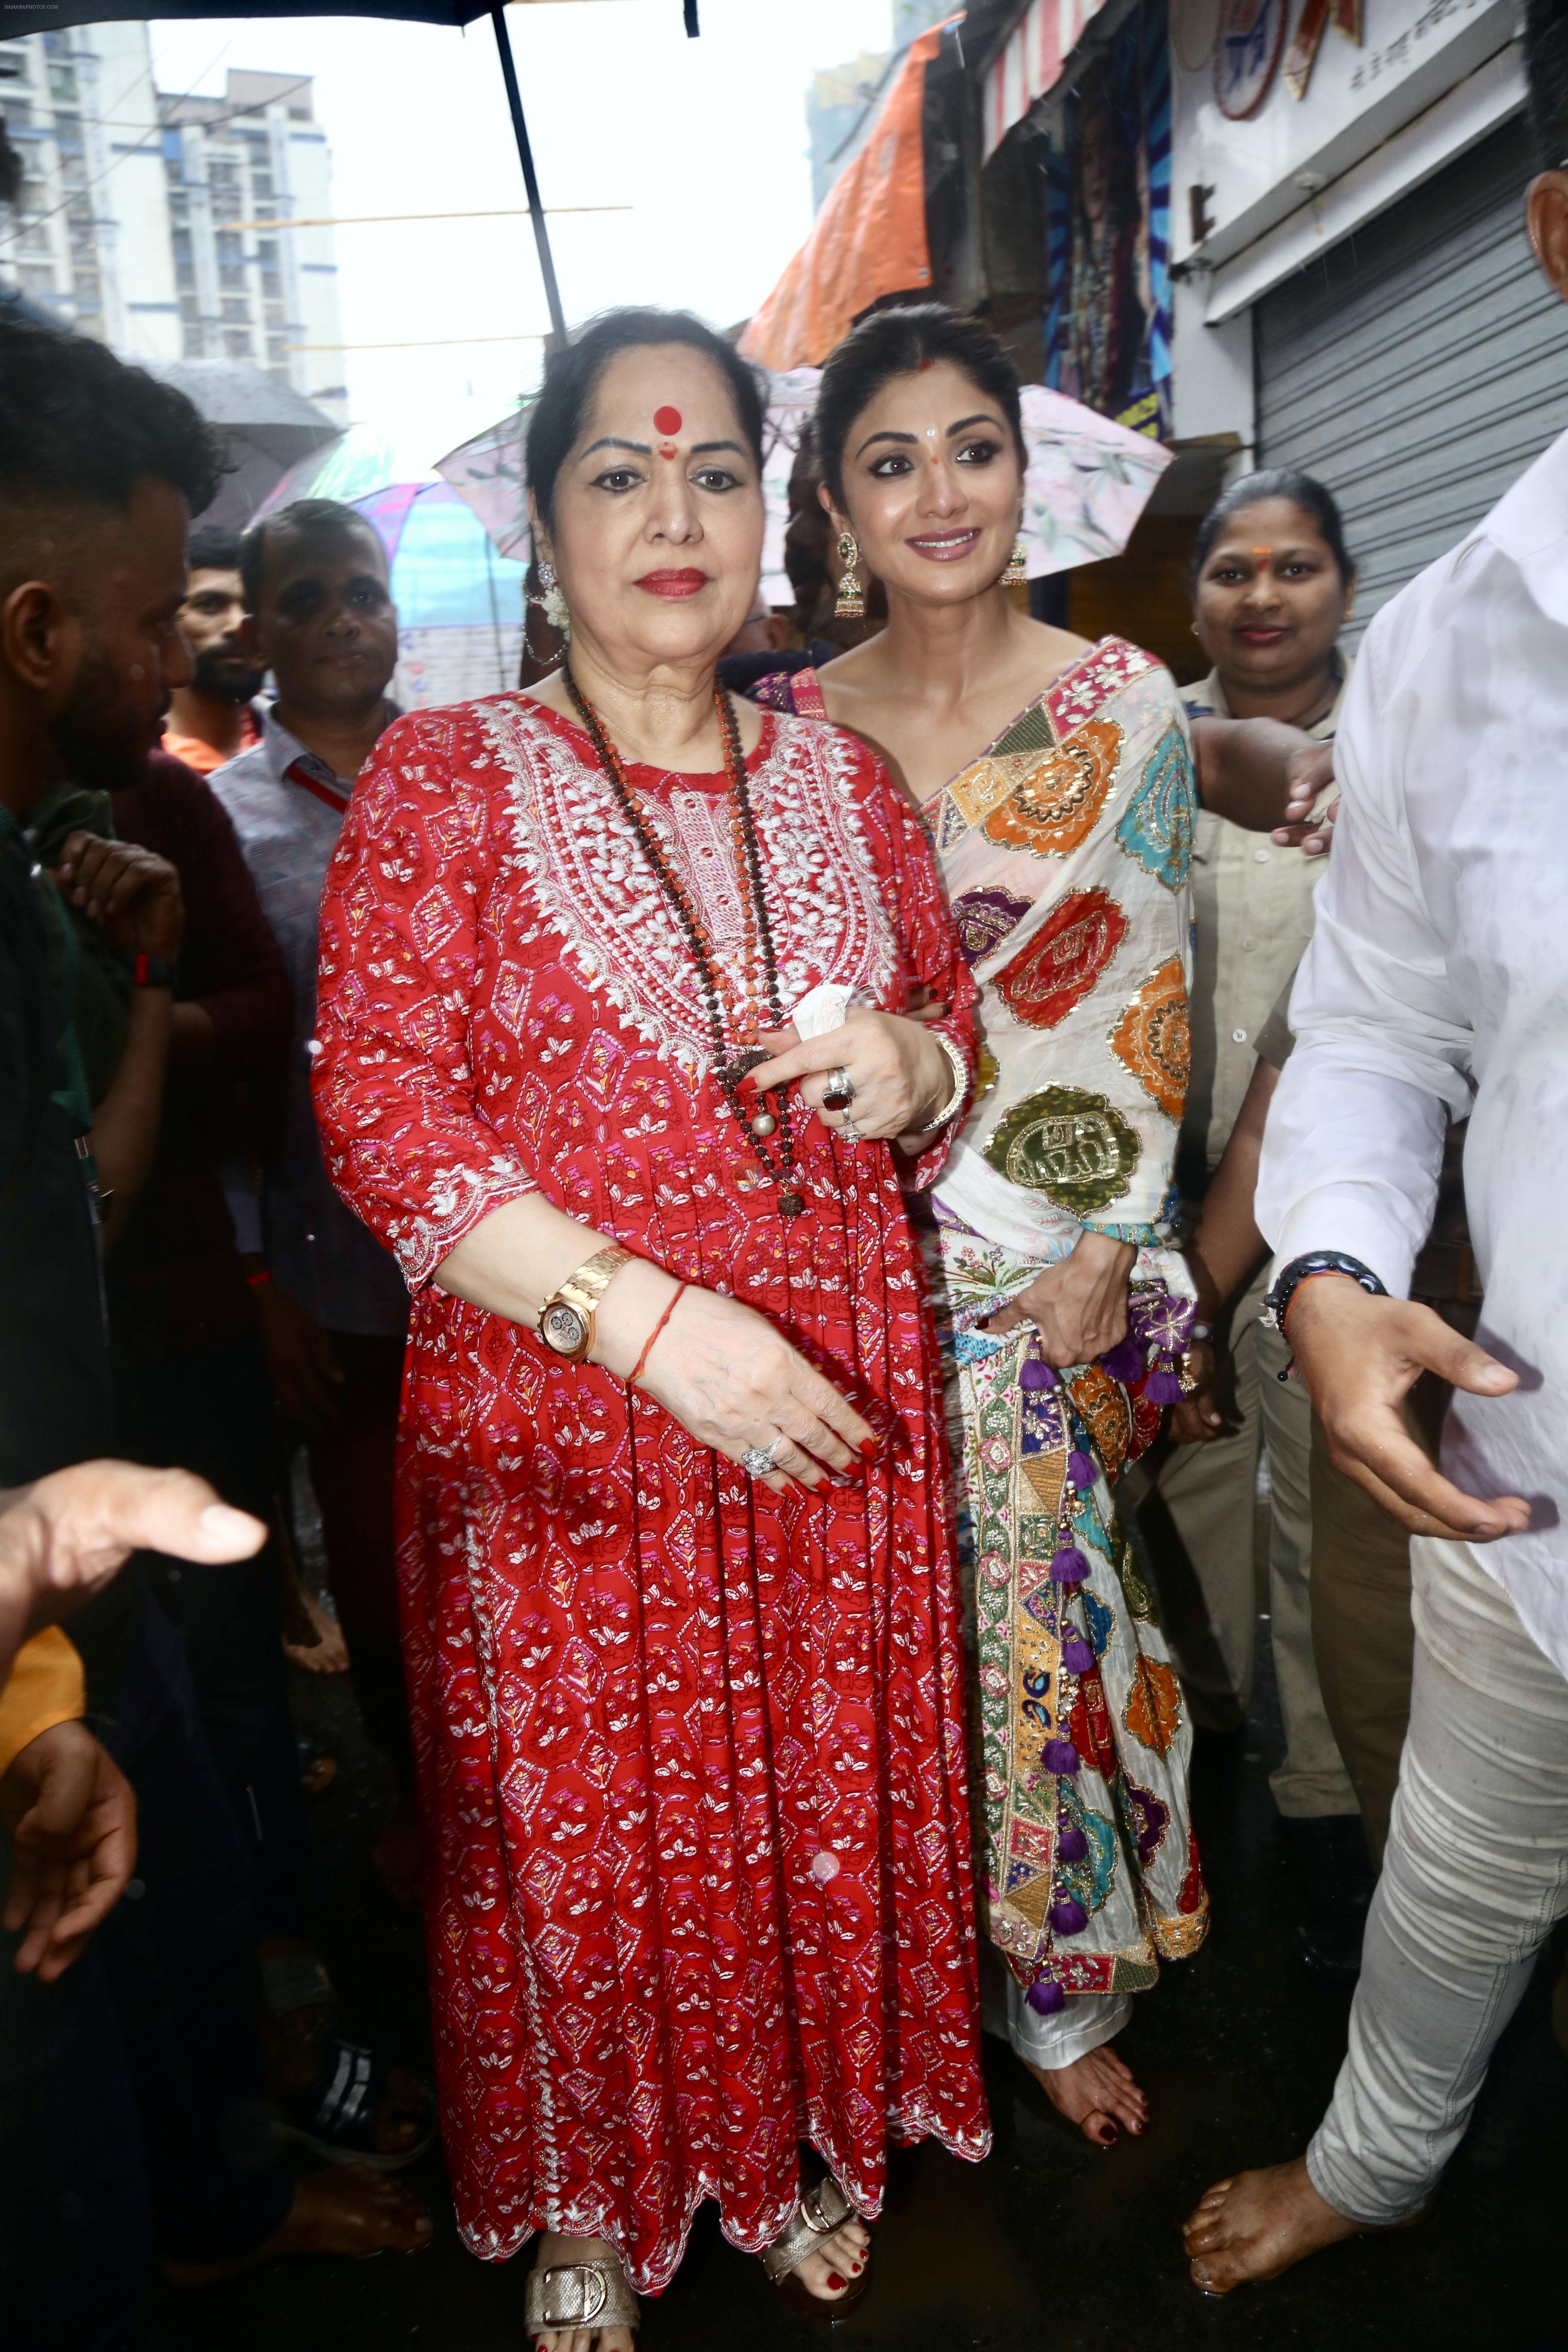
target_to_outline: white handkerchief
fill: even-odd
[[[795,1027],[801,1041],[828,1034],[845,1024],[847,1010],[853,992],[849,987],[835,983],[823,983],[813,989],[802,998],[786,1020]]]

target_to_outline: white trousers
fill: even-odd
[[[1062,2069],[1113,2038],[1129,2022],[1133,1997],[1126,1993],[1070,1995],[1062,2010],[1047,2017],[1030,2009],[1021,1987],[993,1946],[984,1945],[981,1971],[982,2019],[984,2030],[1007,2041],[1023,2062],[1046,2070]]]
[[[1412,1712],[1382,1874],[1370,1913],[1345,2060],[1327,2114],[1307,2153],[1308,2174],[1325,2201],[1349,2219],[1386,2226],[1408,2217],[1426,2201],[1466,2129],[1494,2047],[1524,1992],[1538,1949],[1568,1907],[1568,1682],[1525,1633],[1508,1596],[1466,1543],[1414,1538],[1411,1556],[1415,1644]]]

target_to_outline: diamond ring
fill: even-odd
[[[754,1446],[747,1448],[741,1457],[742,1466],[754,1478],[765,1476],[776,1468],[776,1456],[790,1442],[786,1436],[781,1434],[769,1448]]]
[[[855,1097],[856,1088],[846,1068],[838,1067],[830,1072],[823,1100],[823,1108],[837,1112],[847,1110]]]

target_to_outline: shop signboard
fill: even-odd
[[[1184,266],[1201,252],[1203,266],[1221,267],[1302,208],[1310,209],[1354,168],[1469,80],[1477,80],[1517,37],[1517,0],[1173,0],[1174,64],[1173,106],[1177,205],[1172,226],[1173,258]],[[1480,134],[1492,126],[1489,118],[1473,126]]]
[[[1228,0],[1213,60],[1215,94],[1222,113],[1229,120],[1243,121],[1253,115],[1263,103],[1274,80],[1284,42],[1289,0]]]

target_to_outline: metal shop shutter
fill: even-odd
[[[1531,175],[1530,140],[1522,119],[1514,121],[1261,300],[1255,312],[1260,464],[1297,466],[1323,479],[1342,504],[1350,548],[1361,565],[1355,636],[1384,601],[1463,536],[1568,423],[1568,307],[1550,291],[1536,268],[1523,225],[1523,195]]]

